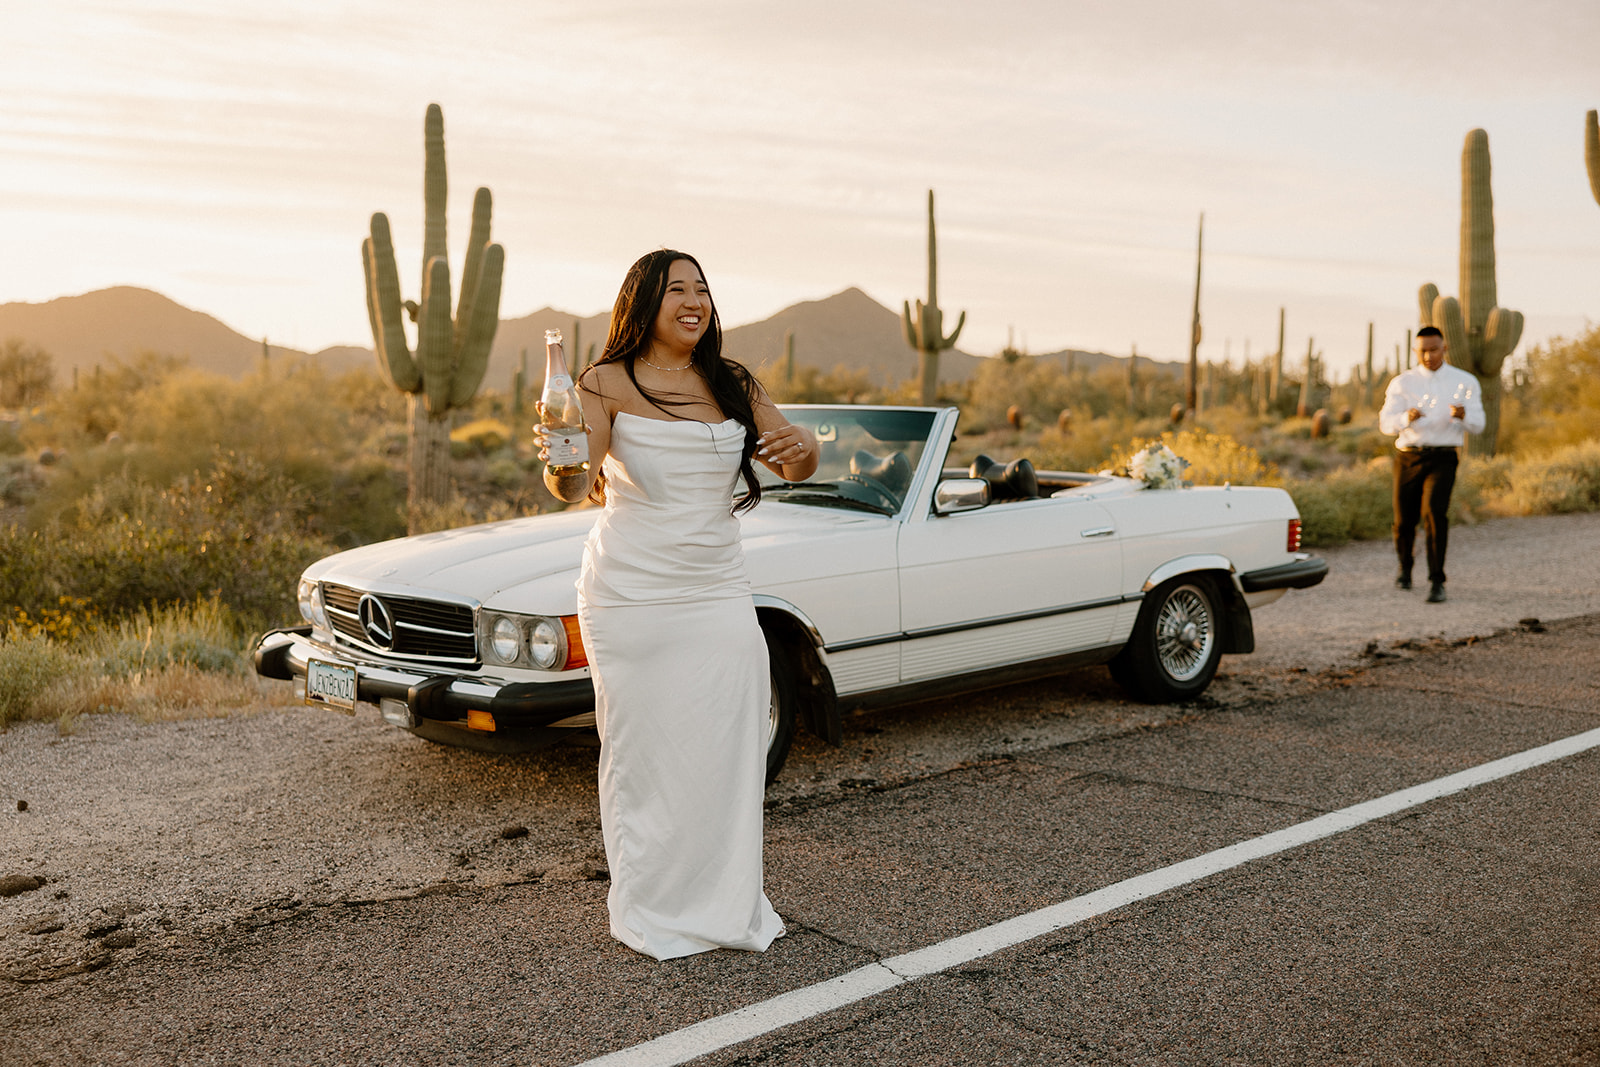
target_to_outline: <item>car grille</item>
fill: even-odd
[[[361,621],[359,607],[365,591],[337,584],[323,583],[323,594],[330,622],[338,635],[362,647],[392,656],[453,663],[476,663],[477,659],[473,608],[463,604],[394,595],[375,596],[387,610],[393,622],[392,647],[385,647],[366,632]]]

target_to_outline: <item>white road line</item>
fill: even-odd
[[[578,1067],[670,1067],[870,997],[897,986],[948,969],[1255,860],[1324,838],[1433,800],[1595,748],[1600,747],[1600,729],[1595,729],[1362,803],[1113,884],[1099,890],[758,1002],[591,1060]]]

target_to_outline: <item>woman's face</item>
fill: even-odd
[[[692,260],[679,259],[672,262],[669,268],[662,302],[653,326],[652,339],[659,345],[686,353],[692,351],[708,327],[713,309],[708,287]]]

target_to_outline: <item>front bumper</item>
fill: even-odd
[[[567,724],[562,721],[594,712],[594,692],[589,678],[537,683],[503,683],[450,673],[430,674],[425,669],[366,663],[311,642],[309,626],[267,632],[254,650],[254,666],[260,676],[282,680],[304,679],[308,658],[352,666],[357,674],[357,700],[378,705],[385,699],[404,703],[413,717],[446,722],[465,722],[469,711],[486,712],[492,716],[497,731],[539,727],[592,725],[592,720]]]
[[[1290,563],[1239,574],[1240,586],[1245,593],[1250,593],[1282,589],[1304,589],[1317,585],[1327,576],[1328,568],[1326,560],[1312,556],[1303,556]]]

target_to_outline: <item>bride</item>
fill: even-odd
[[[721,947],[763,951],[785,928],[763,892],[762,819],[770,677],[768,655],[745,573],[738,514],[754,506],[761,494],[752,463],[759,461],[785,480],[804,481],[817,467],[817,442],[808,430],[789,423],[746,368],[721,356],[721,326],[700,264],[686,253],[663,249],[647,254],[629,268],[613,310],[604,353],[578,380],[589,432],[590,474],[578,480],[545,478],[550,490],[570,502],[588,496],[604,506],[587,541],[578,585],[580,630],[591,668],[600,736],[599,793],[603,834],[611,877],[608,902],[611,934],[634,950],[665,960]]]

